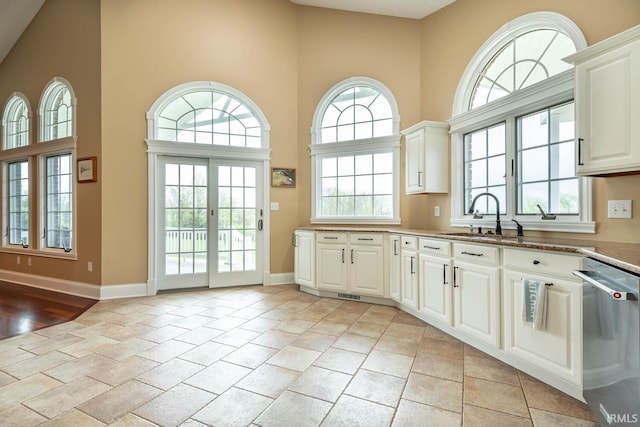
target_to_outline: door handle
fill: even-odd
[[[264,220],[260,219],[258,221],[258,230],[261,231],[263,230],[263,221]]]
[[[582,142],[585,140],[582,138],[578,138],[578,163],[577,161],[578,166],[583,166],[584,164],[582,161]]]
[[[455,266],[454,268],[453,277],[453,284],[454,288],[460,287],[459,286],[457,283],[457,279],[456,274],[459,267]]]
[[[352,264],[354,264],[354,249],[351,249],[350,253],[351,263]]]
[[[448,265],[449,264],[443,264],[443,285],[447,285],[448,283],[446,279],[446,272]]]
[[[414,257],[411,257],[410,260],[410,272],[411,274],[415,274],[414,267]]]

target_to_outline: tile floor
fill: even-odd
[[[595,426],[585,405],[392,307],[317,297],[300,292],[296,286],[234,288],[166,294],[152,297],[100,302],[74,321],[0,341],[0,424],[11,426],[263,426],[558,426]]]

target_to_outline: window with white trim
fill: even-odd
[[[16,93],[11,96],[6,105],[3,116],[3,146],[4,150],[25,146],[29,144],[29,134],[30,110],[28,102],[22,94]]]
[[[573,69],[561,59],[587,46],[584,37],[573,22],[556,13],[543,12],[526,15],[510,22],[492,36],[475,55],[461,79],[454,102],[453,117],[450,121],[452,137],[452,182],[458,196],[452,198],[452,226],[476,225],[490,227],[495,224],[496,203],[491,197],[477,197],[483,193],[491,193],[499,199],[501,214],[523,223],[526,229],[578,232],[595,232],[591,216],[591,184],[589,178],[578,178],[575,174],[574,108],[573,97]],[[542,212],[555,215],[555,220],[542,220]],[[474,212],[469,211],[477,196]],[[514,228],[506,220],[505,228]]]
[[[55,77],[44,90],[40,102],[39,110],[40,126],[39,143],[37,144],[40,175],[39,189],[40,199],[40,249],[67,253],[75,250],[75,185],[74,172],[76,141],[75,121],[76,113],[76,102],[72,88],[66,80]]]
[[[312,163],[312,223],[399,223],[399,149],[400,145],[399,118],[395,101],[390,91],[381,83],[367,78],[351,78],[340,83],[327,92],[317,107],[312,127],[311,159]]]

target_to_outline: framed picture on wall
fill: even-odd
[[[77,180],[79,183],[92,182],[97,182],[97,159],[96,155],[91,157],[82,158],[77,160]]]
[[[274,187],[288,188],[292,188],[296,187],[296,169],[288,168],[272,168],[271,179],[271,186]]]

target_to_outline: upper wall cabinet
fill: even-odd
[[[575,65],[575,89],[577,156],[577,175],[592,176],[632,172],[640,172],[640,73],[640,25],[639,25],[570,56],[564,60]]]
[[[448,193],[449,138],[448,133],[449,125],[445,123],[429,121],[423,121],[401,132],[405,136],[406,150],[406,194],[423,193]]]

